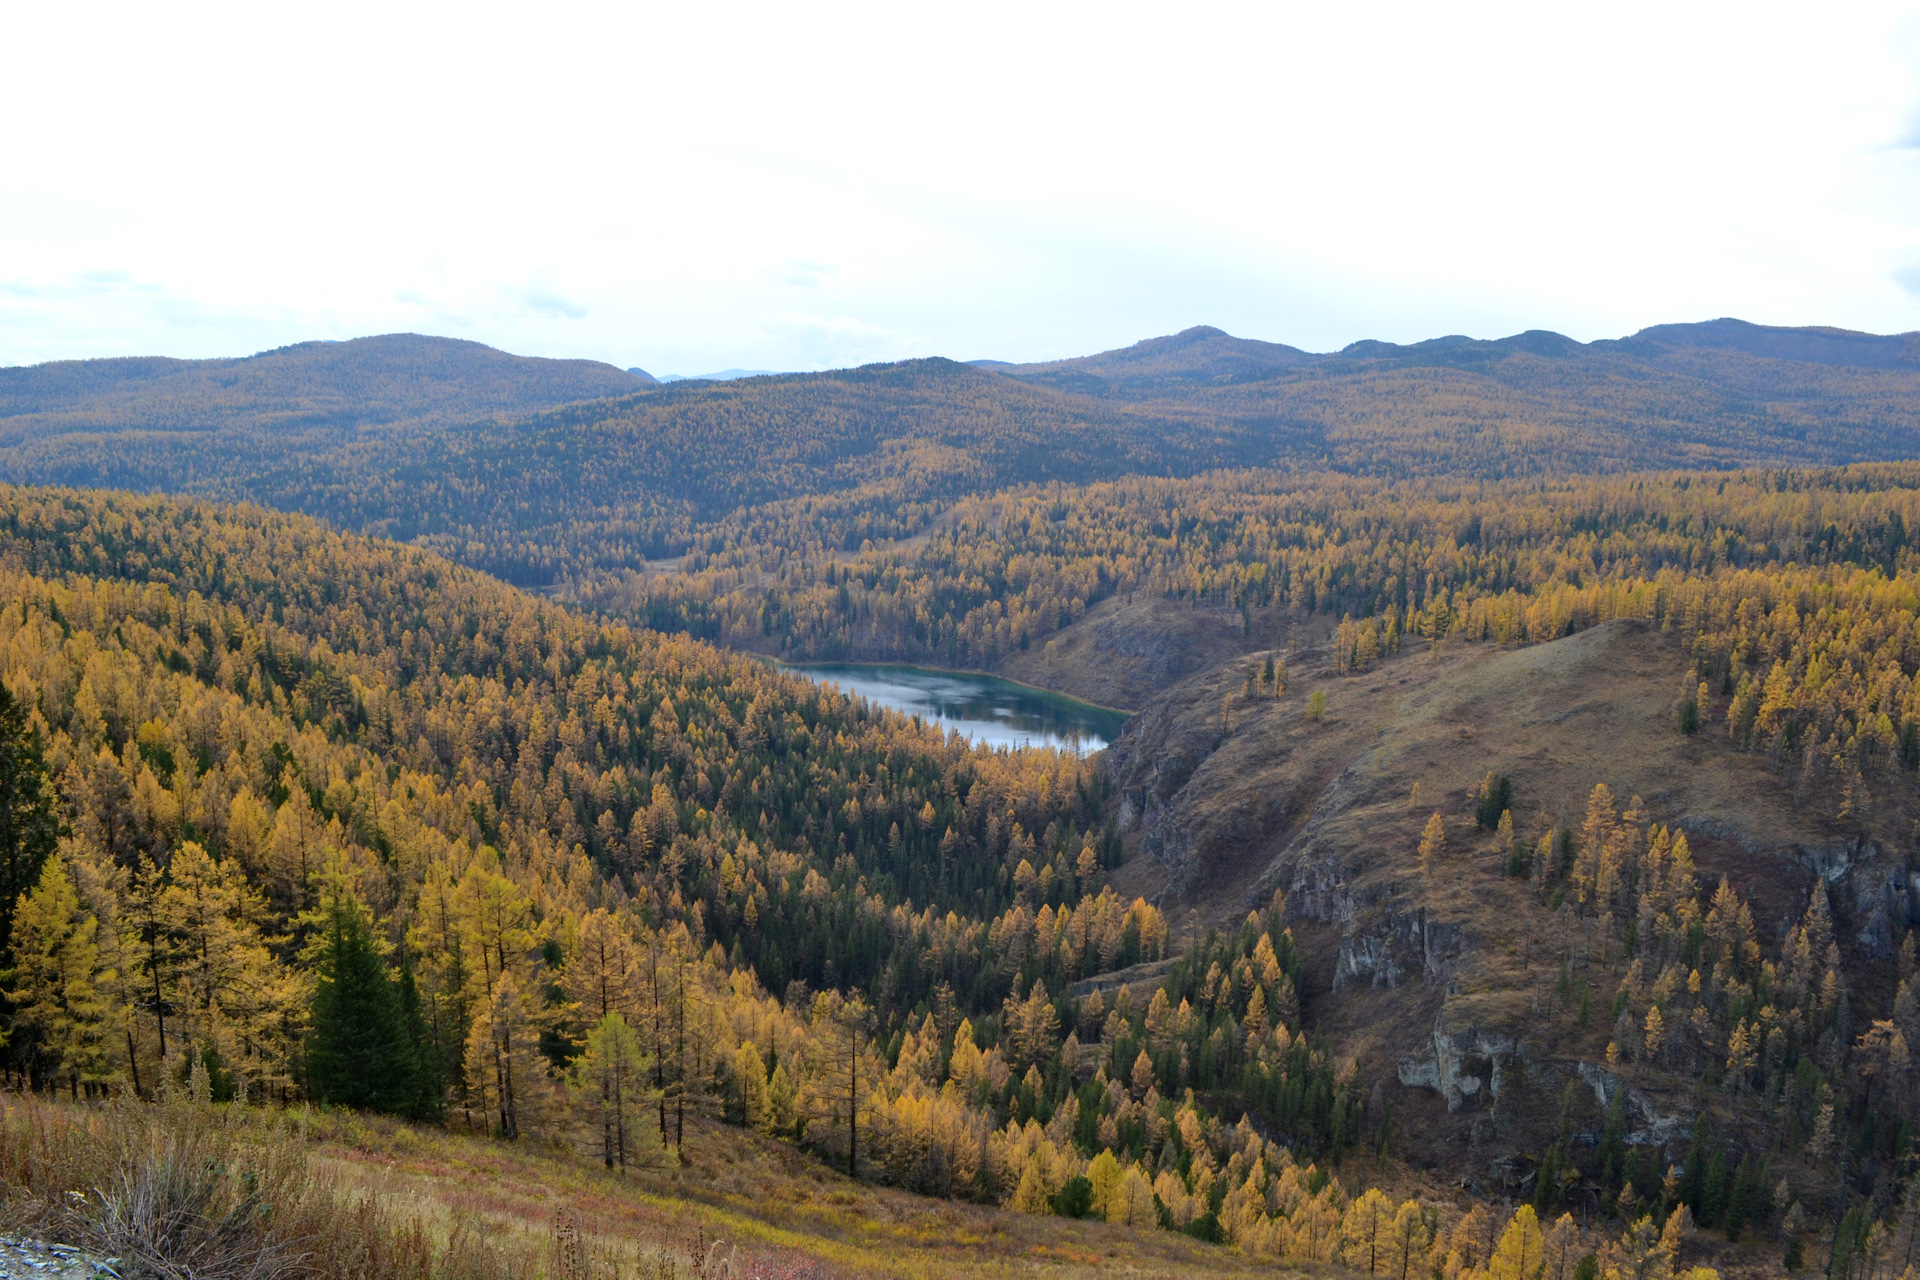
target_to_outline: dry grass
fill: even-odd
[[[509,1144],[360,1117],[326,1117],[313,1124],[314,1157],[328,1166],[339,1184],[392,1203],[404,1197],[423,1220],[439,1223],[454,1214],[485,1224],[494,1239],[528,1249],[547,1249],[562,1218],[570,1224],[567,1249],[587,1259],[592,1270],[566,1274],[630,1277],[713,1275],[741,1277],[991,1277],[1026,1274],[1064,1277],[1237,1275],[1261,1270],[1235,1252],[1166,1233],[1020,1215],[991,1207],[930,1199],[849,1181],[783,1144],[711,1122],[688,1123],[685,1167],[618,1177],[561,1149],[530,1142]]]
[[[847,1181],[783,1145],[704,1121],[689,1126],[686,1166],[620,1178],[556,1145],[510,1144],[349,1114],[124,1101],[92,1107],[6,1095],[0,1098],[0,1226],[123,1259],[123,1274],[180,1280],[825,1280],[829,1277],[1208,1276],[1264,1271],[1232,1251],[1164,1233],[1024,1216],[988,1207],[931,1200]]]
[[[130,1100],[84,1108],[13,1095],[0,1101],[0,1185],[6,1189],[5,1215],[11,1228],[120,1259],[125,1273],[165,1280],[364,1280],[524,1274],[524,1260],[460,1229],[435,1242],[418,1222],[393,1213],[371,1197],[353,1196],[312,1160],[298,1115],[174,1101],[154,1106]]]

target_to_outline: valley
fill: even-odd
[[[1836,1280],[1865,1280],[1920,1243],[1920,1198],[1911,1197],[1920,740],[1920,475],[1909,340],[1712,322],[1583,346],[1547,334],[1310,354],[1199,329],[1080,360],[1028,367],[930,362],[667,387],[606,367],[389,338],[197,366],[1,370],[0,681],[21,858],[2,860],[14,1080],[79,1110],[133,1093],[177,1126],[329,1108],[298,1149],[343,1180],[418,1198],[422,1247],[447,1271],[465,1170],[487,1169],[516,1249],[574,1212],[534,1182],[667,1234],[689,1214],[832,1275],[1354,1268],[1394,1232],[1403,1276],[1500,1280],[1508,1246],[1556,1258],[1554,1280],[1673,1280],[1695,1265],[1760,1277],[1819,1254]],[[52,1169],[20,1156],[17,1205],[60,1221]]]

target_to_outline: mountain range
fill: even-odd
[[[884,522],[904,507],[1035,482],[1185,475],[1240,466],[1483,479],[1673,467],[1822,466],[1920,455],[1920,338],[1718,321],[1652,327],[1625,339],[1584,343],[1539,330],[1490,341],[1450,336],[1404,346],[1371,340],[1321,355],[1203,327],[1076,359],[1028,364],[921,359],[824,372],[665,383],[605,364],[514,357],[475,343],[410,335],[297,345],[238,360],[91,360],[0,370],[0,478],[16,482],[188,492],[320,515],[340,527],[421,540],[515,581],[537,585],[584,568],[609,569],[682,553],[718,521],[769,503],[829,494]]]

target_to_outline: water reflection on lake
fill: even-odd
[[[782,665],[784,669],[960,733],[975,743],[998,748],[1051,747],[1086,755],[1103,749],[1119,734],[1128,714],[983,674],[875,664]]]

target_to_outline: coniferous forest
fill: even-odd
[[[1668,1280],[1687,1272],[1902,1277],[1920,1244],[1913,1045],[1920,1036],[1920,487],[1905,346],[1809,358],[1805,333],[1758,351],[1657,334],[1570,352],[1545,341],[1360,349],[1325,359],[1200,331],[1087,361],[999,370],[942,363],[615,392],[597,367],[506,371],[443,404],[382,380],[388,434],[369,443],[271,431],[302,365],[282,355],[258,404],[229,394],[219,424],[161,449],[142,395],[192,419],[221,385],[175,370],[51,370],[8,391],[10,477],[0,496],[0,992],[7,1088],[71,1110],[359,1116],[571,1156],[619,1178],[687,1168],[697,1133],[751,1134],[860,1185],[1195,1238],[1227,1258],[1446,1280]],[[1075,645],[1144,653],[1204,617],[1214,638],[1105,753],[987,749],[769,662],[875,659],[1075,681]],[[1635,644],[1632,670],[1595,668],[1594,704],[1657,688],[1636,738],[1594,742],[1575,712],[1479,724],[1420,709],[1452,697],[1518,700],[1504,666]],[[1634,768],[1660,751],[1738,789],[1719,809]],[[1388,772],[1380,744],[1434,721],[1430,776]],[[0,1173],[38,1196],[28,1158],[14,1151]]]

